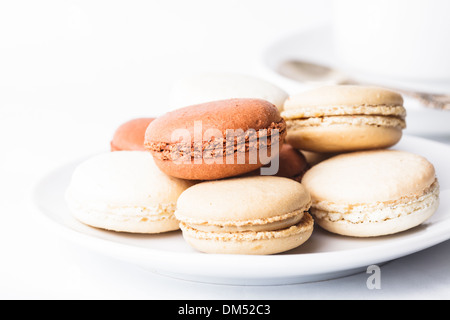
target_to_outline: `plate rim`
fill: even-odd
[[[206,254],[198,252],[176,252],[132,245],[98,237],[74,229],[52,218],[41,206],[38,188],[54,175],[68,167],[80,162],[81,158],[76,161],[69,162],[52,169],[36,179],[31,188],[29,203],[34,213],[33,216],[40,217],[40,221],[44,221],[47,227],[62,237],[83,246],[120,259],[137,263],[144,263],[150,267],[181,275],[185,274],[196,275],[195,267],[202,263],[202,271],[208,268],[209,272],[201,272],[207,277],[228,278],[232,277],[245,278],[263,278],[268,275],[264,268],[255,268],[255,265],[262,264],[269,266],[273,274],[272,277],[301,277],[343,271],[389,261],[421,251],[450,239],[450,220],[433,225],[433,234],[426,233],[412,238],[397,238],[390,242],[385,242],[381,244],[374,244],[367,247],[346,249],[335,252],[318,252],[299,254],[265,255],[261,256],[247,255],[232,255]],[[447,148],[450,153],[450,146],[439,142],[419,137],[405,135],[404,138],[434,144],[439,147]],[[229,265],[231,260],[240,263],[232,268],[227,268],[226,274],[221,267],[220,275],[210,270],[225,263]],[[184,261],[185,272],[180,272],[178,267],[179,261]],[[323,260],[333,259],[333,264],[324,264]],[[408,243],[408,251],[404,248]],[[349,255],[353,259],[347,261]],[[284,272],[278,276],[276,272]]]

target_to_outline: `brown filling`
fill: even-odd
[[[286,134],[286,124],[283,119],[281,122],[273,123],[266,129],[262,129],[257,131],[249,130],[241,134],[231,134],[223,138],[212,137],[210,140],[206,141],[186,143],[184,142],[173,143],[163,142],[146,142],[145,146],[157,159],[173,161],[189,157],[192,159],[197,159],[201,158],[208,159],[222,157],[236,153],[243,153],[257,149],[267,148],[285,138]],[[278,130],[278,132],[273,131]]]

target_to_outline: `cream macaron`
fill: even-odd
[[[302,150],[323,153],[331,153],[355,151],[384,148],[388,148],[398,143],[402,136],[402,130],[406,128],[406,111],[403,105],[404,101],[401,95],[395,92],[381,88],[374,87],[343,85],[335,85],[318,88],[292,96],[286,100],[282,116],[286,120],[288,131],[287,142],[296,148]]]
[[[194,248],[204,253],[261,255],[279,253],[298,247],[310,238],[313,230],[313,220],[307,211],[310,207],[311,201],[310,195],[300,183],[287,178],[268,176],[251,177],[227,179],[200,183],[184,191],[178,200],[175,214],[180,223],[184,238]]]
[[[174,213],[178,196],[189,187],[193,185],[192,182],[170,177],[160,171],[154,162],[150,153],[142,151],[118,151],[116,152],[97,155],[80,164],[75,170],[66,194],[66,199],[73,216],[83,223],[94,227],[121,232],[140,233],[159,233],[179,229],[179,223],[175,218]]]
[[[393,234],[407,230],[417,226],[429,219],[437,209],[439,204],[439,186],[434,167],[429,161],[421,156],[406,152],[390,150],[375,150],[350,153],[337,156],[320,163],[308,171],[303,178],[302,183],[312,196],[312,206],[310,211],[319,225],[330,232],[348,236],[361,237],[372,237]]]
[[[275,105],[281,112],[284,102],[288,98],[288,94],[281,88],[263,79],[245,74],[220,72],[209,72],[188,76],[175,82],[171,90],[169,97],[170,109],[178,109],[183,107],[205,103],[213,101],[241,98],[247,98],[260,99],[268,101]]]

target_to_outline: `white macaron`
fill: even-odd
[[[68,189],[66,193],[66,199],[69,207],[75,218],[88,225],[104,229],[122,232],[141,233],[159,233],[179,229],[179,223],[175,218],[174,213],[179,195],[194,183],[171,177],[161,172],[155,164],[150,153],[142,151],[118,151],[95,156],[87,160],[78,166],[74,172]]]

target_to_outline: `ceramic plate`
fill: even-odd
[[[48,174],[37,183],[32,194],[33,207],[47,225],[62,236],[81,245],[107,255],[133,263],[157,273],[177,278],[202,282],[239,285],[274,285],[299,283],[330,279],[365,271],[370,265],[383,263],[430,247],[450,239],[450,146],[419,138],[405,136],[396,149],[408,151],[425,156],[435,165],[441,186],[441,205],[436,214],[424,224],[411,230],[395,235],[371,239],[359,239],[334,235],[316,227],[311,238],[303,246],[282,254],[266,256],[218,255],[199,253],[186,244],[180,231],[157,235],[137,235],[111,232],[89,227],[79,222],[72,217],[65,203],[64,195],[74,169],[81,162],[75,162],[62,167]]]
[[[293,80],[281,74],[279,70],[284,61],[297,60],[312,62],[339,70],[350,78],[364,84],[369,84],[415,91],[428,92],[445,92],[450,93],[450,83],[438,83],[426,82],[422,83],[398,81],[367,75],[348,70],[340,64],[334,50],[331,25],[309,30],[311,31],[294,34],[275,40],[264,49],[258,62],[257,67],[263,77],[285,89],[288,93],[294,94],[319,84],[317,83],[304,83]],[[404,95],[405,103],[408,113],[408,127],[405,132],[409,134],[434,136],[439,135],[450,135],[450,110],[438,110],[427,107],[417,99]]]

